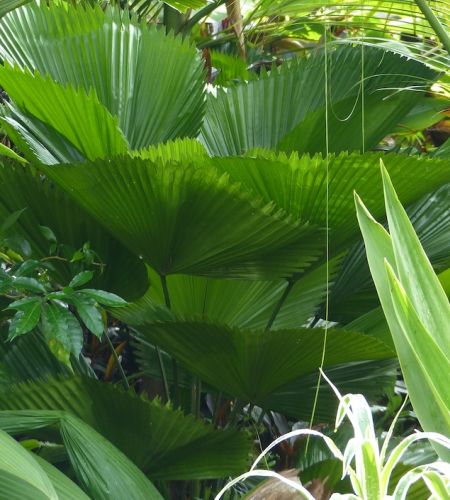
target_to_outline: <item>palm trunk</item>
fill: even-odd
[[[241,9],[240,0],[227,0],[226,3],[227,14],[230,21],[235,32],[237,37],[237,41],[239,52],[240,57],[245,60],[246,58],[246,54],[245,41],[243,27],[242,14]]]

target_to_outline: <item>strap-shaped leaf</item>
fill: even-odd
[[[356,149],[372,147],[396,126],[398,122],[409,110],[412,104],[422,95],[417,88],[426,90],[428,79],[434,79],[437,74],[424,65],[378,48],[365,48],[364,69],[365,101],[364,112],[368,118],[362,128],[361,81],[362,65],[360,48],[341,47],[329,54],[328,71],[329,85],[327,98],[325,92],[325,60],[323,52],[306,59],[299,59],[255,80],[224,90],[218,90],[217,97],[209,94],[202,134],[202,139],[211,153],[222,156],[242,153],[256,147],[275,148],[305,152],[325,152],[325,102],[329,101],[329,150],[333,152]],[[361,134],[364,128],[365,140]]]
[[[371,277],[365,253],[364,244],[360,242],[352,248],[343,263],[342,269],[331,292],[330,303],[330,318],[341,323],[353,320],[358,321],[358,316],[376,307],[380,303]],[[411,205],[407,209],[408,216],[433,267],[436,272],[445,271],[450,265],[450,240],[447,236],[450,232],[450,184],[446,184],[437,190],[426,195],[417,202]],[[380,313],[385,332],[390,336],[381,310]],[[354,330],[363,331],[355,324]],[[402,182],[396,177],[396,182]],[[410,178],[411,184],[415,182]]]
[[[324,331],[320,329],[303,329],[268,331],[242,330],[221,325],[203,322],[168,322],[136,325],[137,329],[147,338],[172,355],[191,371],[213,387],[245,401],[262,404],[269,395],[277,389],[303,375],[315,373],[320,365],[324,339]],[[343,362],[390,358],[394,354],[386,345],[376,339],[361,334],[333,329],[328,331],[325,366],[335,365]]]
[[[138,467],[110,442],[86,423],[69,413],[61,411],[2,411],[0,415],[0,428],[12,434],[57,425],[70,461],[78,480],[90,497],[101,500],[129,498],[135,500],[140,500],[146,498],[158,500],[163,498],[158,491]]]
[[[146,270],[141,260],[120,243],[88,214],[75,203],[60,189],[48,181],[43,181],[39,175],[34,175],[30,169],[9,163],[0,164],[0,218],[4,218],[18,210],[25,209],[10,230],[12,234],[18,234],[26,238],[31,246],[34,258],[40,259],[49,256],[49,243],[38,226],[50,227],[59,242],[72,248],[74,252],[88,242],[104,265],[103,273],[97,272],[91,287],[114,292],[128,299],[140,297],[146,290],[148,283]],[[47,264],[52,264],[54,276],[65,287],[76,271],[75,265],[70,265],[51,259]],[[73,257],[67,254],[69,260]]]
[[[49,478],[57,494],[59,499],[70,500],[88,500],[89,498],[75,483],[54,466],[36,454],[32,454],[33,457]]]
[[[128,145],[117,125],[117,121],[98,99],[95,93],[91,90],[87,92],[69,85],[64,85],[55,82],[48,77],[43,77],[36,73],[22,72],[19,68],[6,65],[0,68],[0,83],[20,108],[53,128],[79,151],[85,158],[93,160],[99,158],[118,155],[127,151]]]
[[[152,478],[171,479],[214,478],[241,473],[246,467],[250,443],[244,435],[235,429],[220,431],[195,419],[191,416],[186,416],[179,410],[174,410],[155,401],[149,401],[105,383],[77,377],[78,378],[52,379],[13,386],[6,391],[0,394],[0,410],[61,410],[69,412],[83,420],[111,442]]]
[[[0,455],[0,479],[2,486],[0,497],[5,498],[22,498],[29,500],[35,498],[41,500],[57,500],[58,496],[49,478],[30,453],[26,451],[23,447],[2,430],[0,432],[0,444],[2,452]]]
[[[323,230],[294,220],[270,203],[261,203],[257,197],[246,194],[238,184],[231,183],[226,174],[220,175],[206,161],[191,165],[173,164],[169,165],[155,164],[147,160],[123,158],[116,160],[95,162],[72,166],[46,167],[45,172],[113,233],[120,236],[124,244],[145,259],[155,270],[164,275],[177,273],[232,277],[270,278],[283,277],[307,268],[323,250],[321,238],[315,238]]]
[[[441,285],[405,211],[400,202],[388,174],[383,166],[382,171],[387,216],[399,279],[411,304],[424,326],[430,333],[442,350],[445,356],[450,360],[450,305]],[[448,407],[450,411],[450,398]]]
[[[200,127],[204,108],[203,85],[203,65],[194,48],[189,43],[171,35],[166,36],[163,30],[149,27],[118,7],[108,7],[104,10],[97,6],[80,6],[67,10],[65,5],[53,3],[47,6],[32,4],[16,10],[0,20],[1,57],[12,64],[17,63],[23,68],[49,75],[57,82],[83,88],[87,92],[94,90],[99,100],[113,116],[117,116],[119,126],[132,149],[139,149],[180,136],[196,136]]]
[[[429,263],[419,270],[416,266],[422,266],[421,261],[426,258],[412,227],[404,222],[398,222],[408,217],[393,194],[392,188],[387,184],[385,188],[387,209],[391,212],[390,218],[394,218],[392,238],[372,217],[361,201],[357,197],[357,208],[358,218],[365,242],[369,265],[386,318],[390,328],[413,406],[424,429],[439,432],[445,435],[449,434],[448,408],[448,386],[442,383],[442,372],[446,366],[434,361],[437,357],[448,357],[448,321],[444,320],[448,314],[449,308],[445,295]],[[417,280],[422,293],[430,289],[430,300],[426,295],[422,295],[424,303],[420,305],[420,316],[425,314],[427,327],[433,326],[434,318],[430,319],[430,311],[434,309],[444,321],[437,324],[437,329],[427,330],[403,288],[396,280],[400,264],[396,259],[396,255],[400,255],[398,245],[404,245],[402,252],[408,252],[408,268],[402,267],[404,275],[406,269],[412,276],[407,279]],[[439,394],[441,405],[429,405],[434,400],[435,394]],[[436,294],[443,296],[439,301],[440,309],[436,305]],[[389,267],[389,274],[385,268],[388,263],[396,268]],[[441,450],[443,457],[448,457],[448,453]],[[388,174],[383,172],[386,183]],[[442,401],[447,401],[447,408]],[[433,277],[426,277],[431,273]],[[393,243],[394,236],[397,241]],[[432,308],[429,302],[433,302]]]

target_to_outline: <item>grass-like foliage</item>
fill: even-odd
[[[230,489],[237,483],[251,477],[259,477],[276,478],[290,486],[299,493],[299,498],[314,500],[314,496],[301,484],[273,471],[257,468],[261,461],[271,450],[282,442],[300,436],[309,436],[323,439],[334,457],[342,462],[342,477],[349,477],[354,492],[346,494],[333,493],[330,499],[387,499],[400,500],[405,499],[411,486],[422,479],[430,491],[432,498],[447,498],[450,486],[450,464],[440,461],[418,466],[409,471],[398,481],[392,494],[388,494],[393,470],[410,446],[417,441],[427,439],[450,450],[450,439],[437,433],[429,432],[417,432],[406,437],[389,452],[389,446],[400,411],[392,423],[381,445],[376,435],[371,409],[365,398],[360,394],[347,394],[343,396],[322,371],[322,375],[332,388],[340,402],[336,417],[336,429],[340,427],[347,416],[353,428],[353,437],[349,439],[343,453],[336,445],[332,439],[317,431],[309,429],[298,429],[283,435],[266,447],[253,463],[251,469],[228,483],[216,496],[216,500],[222,498],[225,492]]]

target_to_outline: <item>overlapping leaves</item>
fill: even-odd
[[[77,262],[70,263],[76,252],[88,242],[103,267],[103,271],[96,274],[91,287],[112,291],[128,299],[137,298],[145,292],[148,283],[146,271],[142,261],[117,241],[117,239],[100,226],[95,219],[84,211],[56,186],[34,174],[31,169],[9,163],[5,163],[0,166],[0,219],[4,220],[12,214],[21,211],[20,216],[9,229],[8,235],[12,237],[19,236],[28,242],[31,253],[25,256],[39,260],[49,257],[50,242],[41,227],[50,228],[56,241],[63,245],[58,255],[67,260],[49,259],[46,263],[52,275],[59,283],[64,285],[80,270],[77,266]]]
[[[425,90],[437,74],[424,65],[377,48],[367,48],[364,60],[360,48],[341,47],[329,55],[327,72],[325,70],[325,55],[321,53],[286,64],[259,79],[237,85],[209,96],[201,137],[211,153],[222,156],[240,154],[257,147],[271,148],[288,151],[311,152],[325,152],[327,143],[330,152],[366,149],[373,147],[392,130],[422,94],[419,90]],[[323,125],[327,119],[328,138]],[[328,80],[327,91],[324,83],[327,76]]]
[[[108,7],[104,11],[98,6],[72,8],[69,13],[65,6],[52,3],[48,6],[31,4],[15,10],[0,20],[1,57],[8,63],[38,74],[23,74],[19,69],[3,68],[0,82],[13,97],[10,111],[6,110],[4,120],[7,124],[10,135],[30,148],[28,152],[45,163],[57,163],[64,158],[69,161],[78,161],[77,153],[91,159],[113,155],[128,148],[139,149],[180,136],[195,136],[200,128],[203,110],[202,64],[193,47],[179,38],[165,35],[163,31],[149,28],[117,7]],[[77,148],[75,152],[68,151],[63,141],[67,141]],[[77,119],[74,110],[83,114]],[[72,108],[72,112],[64,113],[65,108]],[[41,148],[36,148],[35,142],[41,143]],[[82,140],[83,133],[89,140]]]
[[[212,478],[234,473],[245,469],[249,444],[246,437],[237,430],[216,431],[213,427],[202,424],[191,416],[184,416],[182,412],[173,410],[155,401],[151,402],[107,384],[103,384],[92,379],[76,378],[66,378],[20,384],[0,393],[0,409],[5,410],[53,410],[69,412],[82,420],[109,440],[147,474],[152,478],[173,479]]]
[[[212,386],[245,401],[262,404],[267,396],[276,389],[306,374],[315,372],[320,364],[324,339],[324,331],[320,329],[303,329],[270,331],[242,330],[212,323],[210,322],[173,322],[142,324],[136,326],[147,338],[156,343],[172,355],[191,371]],[[372,359],[383,359],[392,357],[392,351],[380,341],[364,335],[337,330],[328,331],[326,366],[334,365],[345,362]]]
[[[387,214],[391,235],[374,220],[359,198],[355,199],[357,203],[358,218],[365,241],[369,265],[386,318],[392,334],[412,403],[425,430],[436,431],[448,435],[450,427],[449,413],[450,403],[450,394],[447,384],[440,374],[449,372],[450,364],[449,333],[450,309],[446,295],[440,284],[405,212],[399,201],[386,170],[382,166],[382,171]],[[448,458],[448,450],[442,451],[442,457]],[[430,400],[434,401],[434,406],[430,409]]]

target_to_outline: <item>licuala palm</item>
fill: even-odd
[[[127,306],[110,312],[136,331],[136,350],[144,373],[165,379],[165,396],[180,405],[186,386],[236,401],[235,409],[248,403],[306,420],[310,416],[317,373],[327,335],[325,365],[335,372],[334,382],[344,390],[360,382],[370,395],[380,394],[396,382],[394,352],[385,326],[372,336],[344,324],[357,321],[373,308],[361,306],[354,315],[331,328],[323,307],[328,278],[339,280],[353,264],[343,259],[360,238],[353,205],[353,190],[357,188],[375,216],[383,217],[384,209],[378,174],[379,153],[359,153],[375,146],[405,115],[422,93],[408,91],[411,86],[425,91],[438,74],[426,66],[380,49],[368,49],[361,60],[361,49],[349,47],[288,64],[261,77],[212,94],[205,92],[201,59],[188,43],[144,24],[117,8],[49,6],[30,4],[0,19],[0,83],[10,98],[1,111],[2,126],[30,164],[23,166],[6,159],[0,170],[2,185],[0,211],[3,216],[27,206],[14,230],[27,236],[35,256],[43,253],[42,234],[32,229],[38,225],[53,227],[61,240],[76,246],[88,237],[106,263],[101,285],[133,301]],[[152,479],[218,478],[243,468],[249,444],[236,429],[229,434],[206,428],[169,408],[147,402],[88,379],[73,376],[59,366],[46,372],[63,378],[41,383],[36,374],[22,373],[16,345],[6,345],[3,357],[4,371],[15,369],[7,383],[29,381],[0,394],[0,409],[11,411],[33,410],[26,429],[35,433],[38,419],[52,416],[45,411],[73,413],[113,442]],[[385,161],[403,203],[411,205],[450,180],[445,162],[390,154]],[[151,441],[131,449],[129,436],[115,419],[116,403],[136,416],[145,413],[134,439],[171,418],[179,420],[180,436],[155,434]],[[89,411],[74,407],[70,395],[88,393],[92,385],[101,419],[93,419]],[[335,414],[328,391],[319,398],[318,415],[326,420]],[[149,459],[150,444],[177,453],[180,465],[170,453],[158,463]],[[74,210],[87,232],[79,234],[67,222]],[[19,340],[25,350],[31,341],[43,343],[38,331]],[[363,365],[379,376],[357,378]],[[370,82],[361,88],[361,63]],[[56,277],[67,276],[71,269],[55,268]],[[326,63],[331,84],[326,88],[323,78]],[[330,122],[329,136],[322,133],[325,118]],[[228,441],[229,446],[215,456],[214,449]],[[328,149],[337,155],[326,157],[307,153],[323,153]],[[360,132],[363,118],[368,126],[365,135]],[[365,91],[364,114],[359,96]],[[328,116],[328,103],[332,102],[334,115]],[[345,300],[345,287],[336,299]],[[193,456],[198,460],[198,470],[192,466]],[[45,355],[38,362],[49,367]]]

